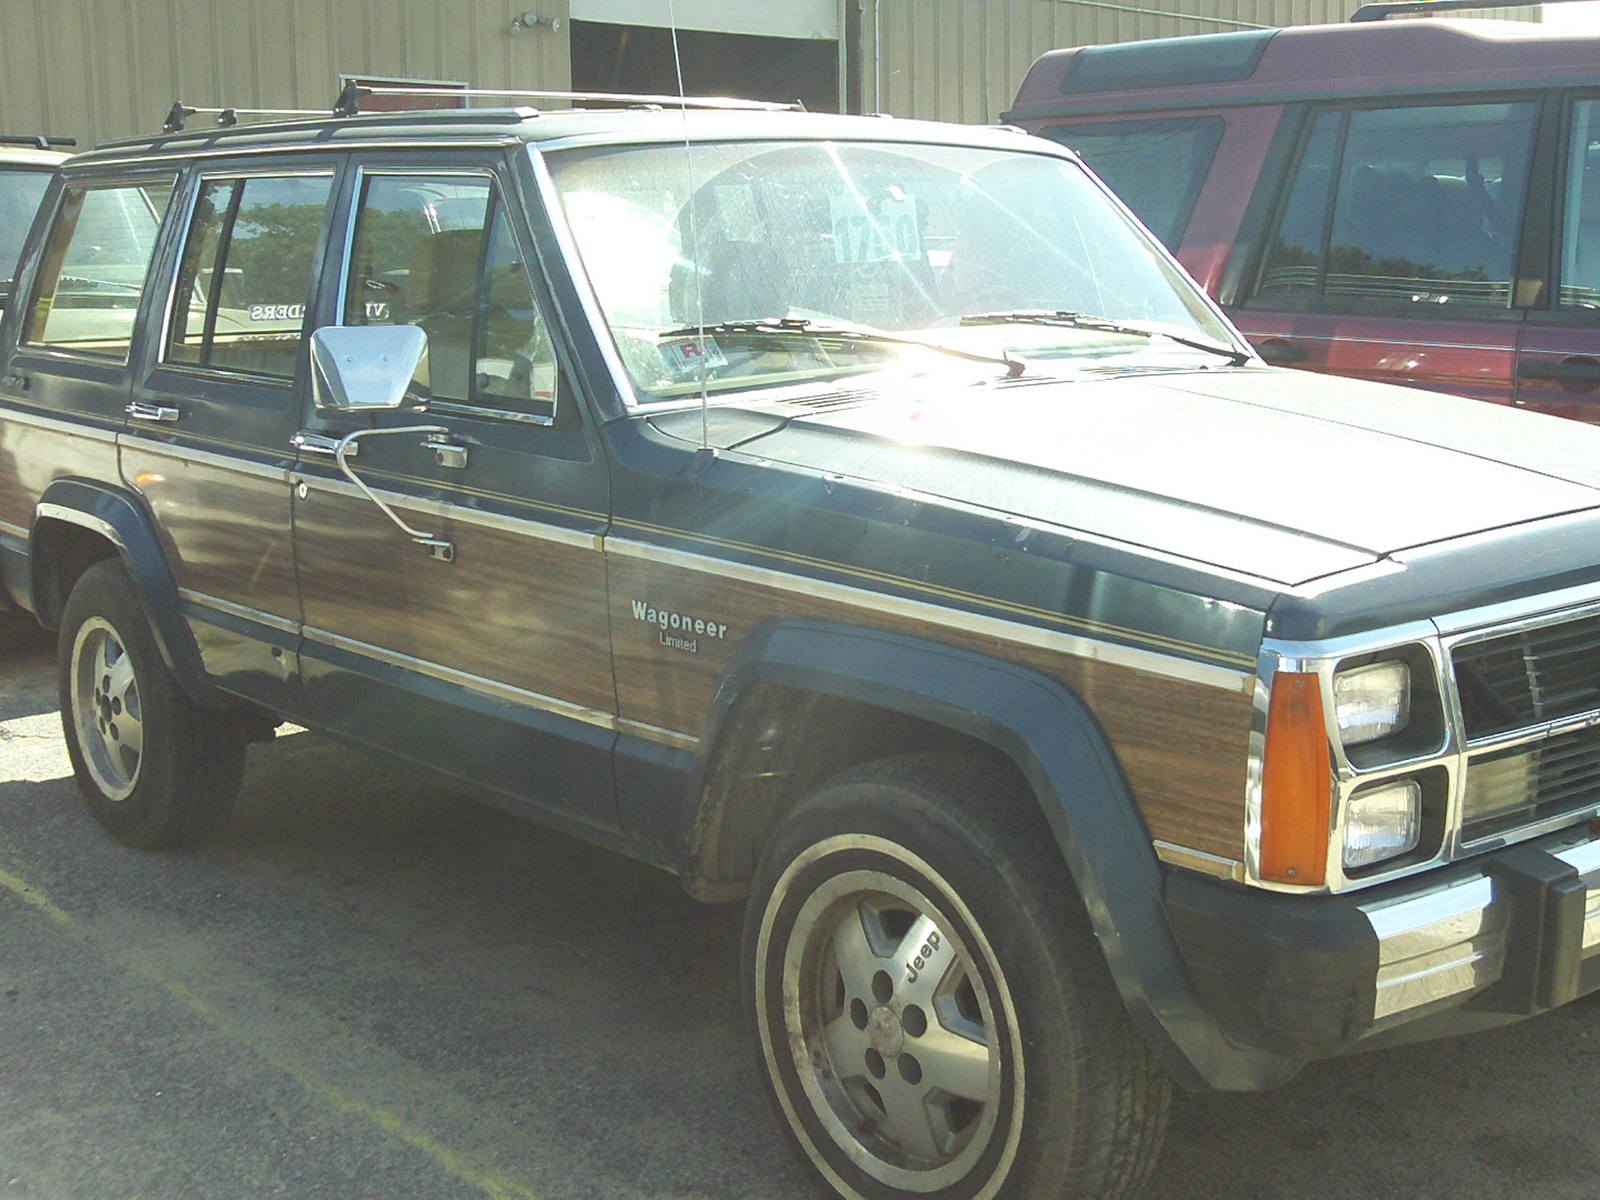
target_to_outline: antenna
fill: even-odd
[[[700,449],[703,455],[710,452],[709,440],[708,387],[706,372],[706,353],[703,284],[695,211],[696,202],[691,145],[688,120],[688,103],[686,99],[675,15],[674,0],[667,0],[670,29],[683,126],[688,198],[688,232],[693,249],[692,276],[695,286],[697,346],[697,366],[701,405],[702,444]]]

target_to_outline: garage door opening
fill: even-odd
[[[678,37],[685,92],[690,95],[722,95],[787,103],[800,100],[809,111],[839,111],[839,54],[837,41],[680,29]],[[669,29],[573,19],[571,23],[572,85],[576,91],[645,93],[671,95],[679,90]]]

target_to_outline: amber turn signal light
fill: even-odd
[[[1331,766],[1319,677],[1315,673],[1280,672],[1273,678],[1263,765],[1259,870],[1261,879],[1290,884],[1320,885],[1325,882],[1331,821]]]

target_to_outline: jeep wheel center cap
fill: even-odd
[[[867,1028],[872,1048],[887,1059],[898,1056],[903,1049],[905,1036],[900,1016],[887,1006],[878,1006],[870,1012]]]

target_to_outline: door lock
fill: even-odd
[[[468,447],[446,441],[440,436],[435,435],[428,439],[427,444],[433,451],[436,464],[439,468],[456,469],[465,469],[468,461]]]

